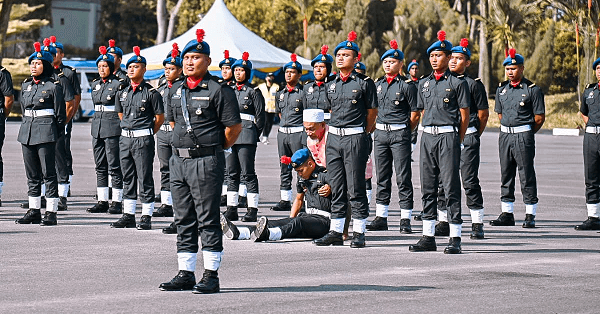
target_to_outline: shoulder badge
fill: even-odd
[[[529,87],[531,88],[537,85],[534,83],[533,83],[528,86]]]
[[[122,78],[117,79],[121,82],[124,82],[126,80]]]
[[[0,71],[6,71],[8,70],[4,67],[0,66]]]
[[[57,74],[59,77],[65,76],[64,71],[63,73],[62,71]]]
[[[466,75],[463,74],[455,76],[458,78],[462,78],[461,79],[466,77],[464,76]]]
[[[481,78],[477,77],[479,78],[475,78],[474,81],[481,81]]]
[[[28,78],[24,79],[23,83],[27,82],[32,80],[32,77],[26,77]]]
[[[413,81],[411,79],[407,79],[403,82],[407,83],[411,83]]]
[[[592,88],[596,85],[598,84],[594,83],[591,83],[592,84],[589,84],[586,86],[586,90],[588,88]]]

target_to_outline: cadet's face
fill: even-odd
[[[595,70],[596,77],[600,83],[600,66],[597,66]]]
[[[325,64],[320,62],[319,63],[315,63],[315,64],[313,67],[313,73],[317,81],[324,81],[327,76],[327,68]]]
[[[234,75],[237,82],[244,82],[246,78],[246,71],[241,67],[236,67],[234,70]]]
[[[383,65],[384,73],[388,75],[395,75],[399,73],[403,65],[403,62],[397,59],[393,58],[385,58],[383,61]]]
[[[118,56],[119,55],[112,53],[108,53],[113,56],[115,60],[115,70],[119,67],[120,67],[122,60],[122,58]]]
[[[53,65],[57,66],[61,64],[64,57],[64,53],[60,48],[56,48],[57,52],[55,56],[54,55]]]
[[[418,70],[419,70],[418,66],[412,66],[409,70],[409,72],[410,76],[415,77],[417,77]]]
[[[466,70],[467,67],[471,65],[471,61],[467,59],[465,55],[461,53],[453,53],[450,58],[449,67],[451,71],[459,74],[463,74]]]
[[[313,173],[315,166],[315,164],[311,157],[305,163],[295,169],[300,177],[304,179],[309,179],[311,174]]]
[[[336,55],[336,66],[341,70],[345,70],[349,71],[353,69],[355,64],[358,62],[358,59],[355,54],[356,54],[353,50],[343,49],[339,49]]]
[[[110,68],[107,62],[103,61],[100,61],[98,64],[98,72],[101,78],[105,79],[106,78],[111,74],[110,69]]]
[[[429,60],[431,65],[433,69],[439,72],[444,71],[448,68],[449,58],[449,57],[445,52],[441,51],[432,51],[429,56]]]
[[[132,81],[136,83],[137,83],[141,82],[146,71],[146,67],[144,64],[140,63],[130,63],[127,69],[127,75],[130,79]]]
[[[30,71],[32,76],[38,76],[42,75],[43,71],[43,64],[41,60],[32,60],[30,64]]]
[[[183,71],[185,75],[195,78],[199,78],[203,77],[207,73],[208,67],[211,62],[211,58],[207,55],[195,52],[187,52],[183,57],[183,67],[184,65]]]
[[[524,66],[522,65],[506,65],[505,68],[506,75],[510,81],[514,82],[518,82],[522,79],[524,70]]]
[[[225,80],[230,80],[232,77],[233,73],[230,66],[223,66],[221,69],[222,78]]]
[[[323,122],[303,122],[303,123],[307,136],[311,138],[312,139],[319,139],[322,135],[325,129],[325,123]]]
[[[286,83],[292,86],[295,86],[298,82],[300,78],[300,74],[297,70],[288,68],[285,72],[285,77]]]
[[[182,69],[175,65],[171,64],[166,64],[164,69],[165,73],[165,77],[168,81],[172,82],[174,81],[181,76],[182,72]]]

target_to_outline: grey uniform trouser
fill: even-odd
[[[516,171],[518,170],[523,200],[525,204],[538,204],[536,175],[534,167],[535,147],[534,131],[527,131],[519,133],[508,133],[500,132],[499,139],[499,154],[501,170],[501,202],[515,202],[515,196],[514,194],[515,188]]]
[[[59,136],[57,137],[55,153],[56,152],[55,163],[57,178],[59,184],[69,184],[69,174],[67,150],[67,135],[63,132],[59,132]]]
[[[43,181],[46,185],[46,198],[58,198],[58,185],[55,164],[55,156],[56,142],[49,142],[36,145],[28,145],[22,144],[22,151],[26,175],[28,180],[28,196],[35,197],[41,196],[41,185]]]
[[[332,194],[331,219],[345,218],[347,214],[347,206],[350,205],[353,219],[366,219],[369,214],[369,209],[366,191],[365,171],[368,158],[372,147],[372,143],[370,135],[363,133],[352,135],[341,136],[329,133],[326,145],[326,154],[327,166]]]
[[[171,193],[173,198],[174,220],[177,227],[177,253],[186,252],[197,253],[199,248],[198,239],[200,235],[202,250],[216,252],[223,252],[222,237],[222,231],[220,223],[220,197],[224,176],[225,158],[222,150],[213,155],[195,158],[183,158],[173,155],[170,160]]]
[[[137,188],[136,183],[138,183],[140,191],[140,201],[143,203],[154,203],[154,197],[153,163],[155,150],[154,143],[154,137],[150,135],[139,137],[131,137],[120,136],[120,153],[121,167],[123,175],[123,199],[133,200],[137,200]]]
[[[330,226],[330,218],[315,214],[299,213],[297,217],[291,218],[286,218],[275,220],[268,220],[268,228],[279,227],[282,231],[281,239],[294,238],[304,238],[317,239],[323,237],[329,232]]]
[[[108,187],[109,179],[109,173],[112,178],[112,187],[116,189],[123,189],[123,175],[121,169],[120,161],[119,144],[120,136],[113,136],[115,137],[99,138],[92,138],[94,161],[95,159],[95,168],[97,176],[97,187]]]
[[[303,143],[303,139],[305,132],[300,132],[288,134],[280,132],[277,132],[278,151],[279,157],[286,156],[290,157],[298,150],[304,147]],[[282,164],[280,163],[281,168],[281,172],[280,176],[281,180],[280,186],[280,190],[292,190],[292,169],[287,166],[289,165]]]
[[[173,131],[169,131],[159,130],[156,137],[157,141],[157,153],[159,161],[160,179],[161,184],[160,189],[162,191],[170,191],[170,182],[169,161],[172,154],[172,148],[171,144]]]
[[[398,187],[399,203],[401,209],[413,209],[413,191],[411,161],[411,132],[409,128],[392,131],[387,131],[376,129],[374,133],[374,156],[376,168],[377,182],[376,204],[389,205],[391,196],[393,165],[396,173],[396,182]]]
[[[600,203],[600,134],[596,134],[584,133],[583,146],[584,168],[586,192],[586,204],[595,204]]]
[[[461,211],[461,192],[459,168],[460,168],[460,138],[457,132],[434,134],[423,132],[421,139],[420,164],[422,194],[423,212],[423,220],[435,220],[437,216],[438,187],[441,183],[445,192],[445,197],[448,210],[448,222],[455,224],[462,224]]]
[[[247,193],[259,193],[259,187],[258,180],[255,169],[255,159],[257,146],[249,144],[236,144],[232,146],[232,152],[226,159],[228,179],[227,179],[228,191],[232,191],[237,192],[239,189],[240,182],[244,182],[247,188]]]
[[[467,208],[475,210],[482,209],[484,205],[483,200],[480,183],[478,176],[480,161],[480,137],[478,132],[465,135],[461,152],[460,163],[460,170],[463,188],[465,190],[466,202]],[[438,210],[447,210],[443,187],[441,184],[438,199]]]

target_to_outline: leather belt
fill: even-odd
[[[173,129],[170,124],[163,124],[162,126],[161,124],[160,130],[167,132],[169,132],[173,131]]]
[[[596,134],[600,134],[600,127],[594,126],[588,126],[585,128],[585,132],[587,133]]]
[[[465,134],[468,135],[468,134],[472,134],[478,132],[477,128],[473,127],[468,127]]]
[[[306,208],[306,213],[309,214],[320,215],[324,217],[329,218],[331,217],[331,214],[328,212],[314,208]]]
[[[376,123],[376,129],[384,131],[394,131],[403,129],[407,127],[407,124],[390,124]]]
[[[115,107],[114,105],[110,106],[100,105],[95,105],[95,111],[108,112],[113,112],[115,111]]]
[[[340,128],[332,126],[329,126],[328,133],[333,134],[340,136],[354,135],[357,134],[363,133],[365,132],[363,127],[344,128]]]
[[[303,126],[299,126],[297,127],[279,127],[278,131],[284,133],[288,134],[301,132],[304,131],[304,127]]]
[[[243,120],[251,121],[251,122],[255,123],[255,116],[253,115],[248,114],[240,113],[240,118]]]
[[[25,109],[24,113],[24,116],[33,117],[52,116],[54,116],[54,109],[39,109],[35,110],[31,109]]]
[[[453,126],[426,126],[423,128],[423,132],[431,134],[436,134],[445,133],[456,132],[457,130],[457,128]]]
[[[509,127],[502,125],[500,127],[501,132],[506,133],[519,133],[526,132],[531,130],[531,126],[529,125],[524,125],[513,127]]]
[[[174,148],[174,154],[179,157],[184,158],[196,158],[214,155],[218,152],[223,150],[221,146],[212,146],[210,147],[188,148]]]
[[[121,136],[133,138],[134,137],[141,137],[146,136],[153,135],[153,130],[149,129],[130,130],[124,129],[123,129],[121,133]]]

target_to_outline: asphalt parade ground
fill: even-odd
[[[390,212],[390,231],[367,232],[367,248],[351,250],[348,240],[343,247],[317,247],[305,239],[260,243],[224,240],[225,252],[219,273],[221,294],[195,295],[190,292],[163,292],[158,289],[159,283],[168,281],[177,273],[176,236],[162,234],[161,229],[169,225],[173,218],[153,218],[153,230],[111,229],[108,224],[118,219],[118,215],[90,214],[84,210],[95,203],[96,184],[89,123],[74,124],[72,144],[75,176],[68,211],[58,213],[58,226],[18,225],[13,222],[26,212],[18,206],[27,199],[27,188],[20,144],[16,140],[20,122],[8,122],[3,152],[5,182],[0,210],[0,313],[258,313],[582,313],[599,313],[600,235],[595,231],[575,231],[573,227],[586,219],[583,172],[582,137],[556,137],[546,133],[536,135],[536,168],[540,201],[535,229],[520,228],[525,214],[518,183],[515,207],[516,227],[491,227],[487,222],[500,214],[500,176],[497,141],[499,133],[491,131],[482,135],[482,159],[480,175],[485,205],[485,240],[469,240],[471,221],[463,199],[463,255],[444,255],[443,250],[448,241],[447,237],[437,237],[438,252],[412,253],[407,248],[421,237],[422,223],[413,221],[413,235],[399,234],[399,210],[395,185]],[[268,211],[279,199],[279,171],[275,127],[268,145],[259,144],[256,161],[261,195],[259,214],[272,218],[285,217],[285,213]],[[417,161],[413,165],[413,181],[415,188],[415,212],[421,212],[419,169]],[[159,187],[158,159],[155,163],[155,187]],[[202,263],[199,259],[196,275],[198,281],[202,273]],[[374,217],[375,204],[373,200],[369,221]],[[412,156],[418,160],[418,151]]]

